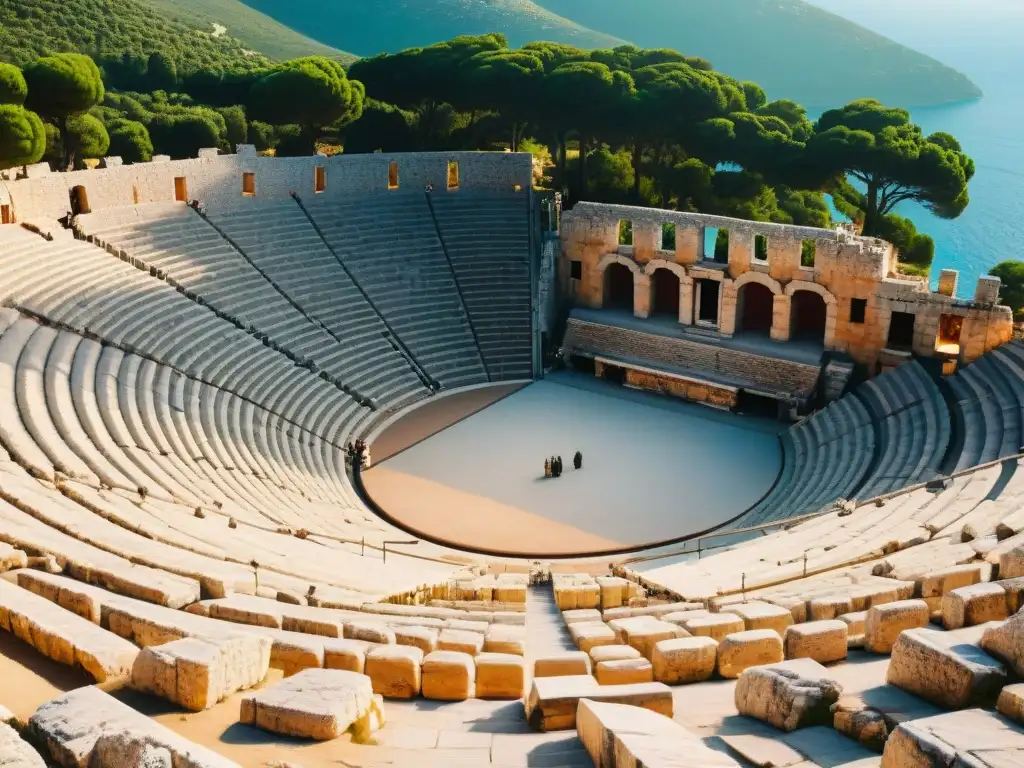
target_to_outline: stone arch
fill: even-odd
[[[613,309],[627,309],[636,313],[636,294],[638,279],[645,278],[639,266],[632,260],[618,254],[607,254],[599,261],[597,269],[602,287],[602,307]]]
[[[614,263],[622,264],[634,273],[634,277],[642,273],[641,267],[633,260],[621,254],[613,253],[607,253],[598,262],[596,267],[599,277],[603,280],[604,272],[609,266]]]
[[[650,286],[650,314],[674,315],[680,323],[690,325],[693,321],[693,280],[682,265],[663,259],[654,259],[647,263],[642,271],[648,279]]]
[[[745,285],[752,282],[761,284],[767,288],[775,295],[780,295],[784,293],[781,284],[776,280],[763,272],[749,271],[744,273],[733,281],[733,289],[737,295],[740,289]]]
[[[786,286],[786,295],[790,300],[788,338],[818,341],[828,348],[834,346],[834,341],[838,304],[832,293],[816,283],[805,281],[793,281]]]
[[[769,290],[773,297],[773,306],[777,306],[778,301],[783,294],[781,283],[762,272],[747,271],[734,280],[726,281],[723,287],[723,321],[721,327],[723,333],[730,335],[741,331],[742,309],[739,301],[741,292],[744,287],[751,284],[758,284]]]
[[[751,280],[740,286],[737,295],[735,333],[770,333],[774,323],[774,298],[779,294],[773,294],[771,290],[760,281]]]

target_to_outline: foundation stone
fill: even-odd
[[[829,677],[826,669],[813,660],[803,658],[748,669],[741,674],[735,688],[735,703],[740,714],[754,717],[785,731],[791,731],[811,725],[831,725],[832,719],[831,706],[837,702],[842,692],[841,686]]]
[[[719,643],[708,637],[692,637],[666,640],[656,643],[653,655],[653,672],[656,681],[671,685],[676,685],[700,682],[710,679],[715,670]]]

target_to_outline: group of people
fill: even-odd
[[[544,477],[558,477],[562,474],[563,466],[562,458],[558,456],[545,459],[544,472]],[[578,470],[582,468],[583,457],[581,452],[577,451],[573,458],[573,463],[574,469]]]
[[[346,447],[346,451],[350,465],[353,467],[362,467],[364,463],[364,459],[366,451],[366,443],[361,438],[353,442],[349,442]]]

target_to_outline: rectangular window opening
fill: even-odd
[[[314,170],[314,192],[317,194],[324,192],[326,188],[326,169],[322,166],[316,166]]]
[[[81,185],[76,185],[71,192],[71,210],[74,215],[91,213],[91,211],[85,186]]]
[[[132,190],[133,200],[133,204],[138,205],[140,200],[140,198],[137,186],[133,185]]]
[[[816,250],[817,246],[815,240],[802,240],[801,255],[801,267],[809,268],[813,268],[815,264]]]
[[[618,228],[618,244],[620,245],[633,246],[633,226],[631,220],[620,220]]]
[[[939,332],[936,347],[936,351],[953,354],[959,353],[963,322],[963,316],[947,314],[942,314],[940,317]]]
[[[175,177],[174,181],[175,195],[175,200],[179,202],[188,202],[188,194],[187,181],[186,177]]]
[[[676,247],[676,224],[669,222],[662,224],[661,236],[662,234],[661,246],[661,250],[666,251],[675,251]]]
[[[582,262],[578,260],[572,260],[570,263],[570,276],[572,279],[581,280],[582,278]]]
[[[13,219],[11,212],[10,205],[5,204],[0,206],[0,224],[13,224]]]
[[[768,240],[766,236],[758,234],[754,239],[754,247],[753,260],[760,263],[768,263]]]
[[[720,284],[718,281],[703,279],[697,280],[698,304],[698,314],[697,319],[700,324],[709,325],[717,327],[718,319]]]
[[[255,178],[255,174],[252,172],[243,172],[242,177],[242,192],[243,196],[253,197],[256,195]]]
[[[706,227],[705,232],[704,255],[705,260],[712,261],[723,264],[728,264],[729,244],[729,235],[728,230],[711,227]]]
[[[399,188],[399,169],[398,164],[395,160],[389,163],[388,170],[388,190],[394,190]]]
[[[866,312],[867,300],[855,298],[851,300],[850,317],[850,322],[856,324],[863,324],[866,320]]]
[[[458,162],[453,160],[448,161],[447,180],[447,188],[450,190],[458,189],[459,185],[459,169]]]
[[[914,334],[915,314],[897,311],[892,313],[890,323],[887,346],[891,349],[898,350],[911,350],[913,346]]]

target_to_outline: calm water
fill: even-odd
[[[818,5],[930,55],[968,74],[986,93],[979,101],[913,111],[913,118],[926,132],[945,131],[957,137],[976,163],[978,171],[970,186],[971,205],[958,220],[944,221],[913,205],[902,212],[914,219],[920,229],[936,239],[935,275],[940,267],[961,270],[959,295],[972,296],[975,279],[995,264],[1006,259],[1024,259],[1020,244],[1024,233],[1024,44],[1024,0],[809,0]]]

